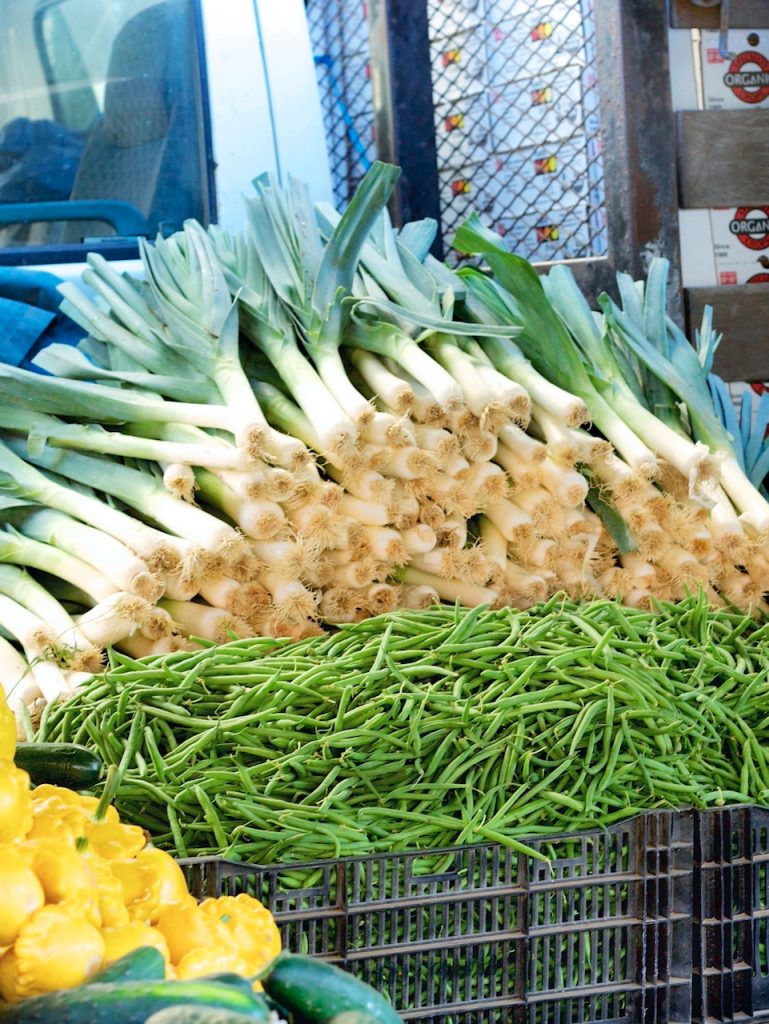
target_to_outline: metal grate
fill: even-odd
[[[349,201],[358,183],[376,156],[373,95],[370,67],[367,10],[365,0],[307,0],[307,15],[316,68],[327,141],[335,205],[344,206]]]
[[[533,261],[604,256],[607,250],[594,45],[593,0],[427,0],[443,235],[448,243],[455,229],[474,209],[486,218],[516,252]]]
[[[606,256],[607,243],[594,45],[593,0],[424,0],[428,11],[442,234],[447,243],[458,225],[475,210],[506,238],[509,247],[534,262]],[[309,0],[307,9],[320,86],[336,203],[345,205],[376,152],[366,4],[361,0]]]
[[[692,812],[653,811],[599,831],[530,841],[550,859],[542,862],[493,845],[350,858],[309,864],[260,867],[207,858],[181,861],[192,894],[201,897],[249,892],[270,907],[281,929],[284,947],[337,963],[385,993],[409,1024],[688,1024],[691,1017],[691,976]]]

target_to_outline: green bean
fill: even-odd
[[[590,726],[593,719],[601,713],[604,709],[608,707],[608,700],[604,699],[600,699],[592,704],[586,704],[579,712],[571,739],[571,743],[569,749],[569,755],[573,757],[578,748],[583,736]]]
[[[107,764],[125,768],[115,801],[123,816],[155,830],[159,841],[182,854],[221,853],[263,861],[430,847],[505,837],[509,840],[607,824],[642,808],[768,797],[769,791],[769,718],[764,711],[769,695],[769,627],[727,610],[711,613],[697,596],[642,612],[607,601],[580,604],[558,596],[526,612],[448,607],[383,616],[296,643],[259,638],[139,661],[120,655],[74,698],[46,711],[38,734],[48,739],[74,739],[97,748]]]

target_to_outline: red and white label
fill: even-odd
[[[701,43],[703,96],[705,109],[743,109],[761,106],[769,107],[769,28],[757,29],[730,29],[727,35],[728,51],[735,55],[725,59],[720,54],[719,32],[703,30]]]
[[[729,230],[743,246],[751,250],[758,251],[769,248],[769,207],[743,207],[736,210],[734,216],[729,224]]]
[[[756,51],[744,51],[736,56],[731,62],[728,69],[723,78],[724,83],[741,102],[752,105],[764,102],[769,96],[769,59],[761,53]]]

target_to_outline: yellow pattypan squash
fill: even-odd
[[[113,875],[119,882],[123,891],[123,901],[127,909],[130,920],[137,921],[149,924],[153,916],[157,917],[161,880],[149,866],[140,863],[133,857],[123,859],[113,859],[108,862]]]
[[[75,794],[78,798],[78,805],[85,810],[89,818],[93,818],[100,802],[99,798],[80,794]],[[114,823],[119,823],[120,819],[117,811],[114,806],[108,805],[103,814],[103,821]]]
[[[93,924],[99,927],[102,923],[99,911],[97,876],[88,860],[73,847],[52,839],[31,839],[22,845],[21,854],[29,864],[43,888],[47,904],[66,903],[74,907]]]
[[[82,809],[82,805],[78,794],[71,790],[46,783],[36,787],[32,795],[33,806],[35,815],[63,810],[67,808]]]
[[[102,936],[105,946],[105,962],[109,963],[140,947],[151,946],[159,950],[168,964],[170,955],[167,943],[163,934],[156,929],[140,922],[130,922],[118,927],[102,928]]]
[[[0,947],[7,947],[14,943],[21,929],[28,919],[45,904],[44,891],[35,873],[15,847],[8,845],[0,845]]]
[[[0,842],[10,842],[26,837],[32,826],[32,803],[30,793],[30,779],[27,773],[19,769],[10,761],[2,759],[0,763]]]
[[[0,683],[0,759],[13,762],[16,750],[17,729],[15,716],[7,704],[3,688]]]
[[[190,980],[220,973],[231,973],[247,976],[252,973],[249,963],[234,950],[223,950],[210,946],[201,946],[185,954],[175,966],[175,975],[178,980]]]
[[[135,857],[146,845],[146,836],[143,829],[139,827],[108,820],[99,821],[87,820],[84,829],[84,834],[88,841],[89,847],[94,853],[107,859],[117,858],[122,859]]]
[[[225,953],[238,954],[230,934],[222,922],[214,917],[203,913],[199,905],[192,902],[184,902],[161,907],[157,927],[164,935],[168,943],[172,963],[178,966],[184,956],[203,947]]]
[[[223,923],[230,934],[234,946],[246,961],[249,968],[245,973],[250,974],[256,973],[262,966],[277,955],[281,949],[281,940],[279,930],[270,911],[254,898],[244,893],[237,896],[224,896],[205,900],[199,907],[202,913]]]
[[[117,928],[129,923],[130,918],[125,902],[125,894],[122,884],[112,871],[109,861],[95,855],[87,849],[83,855],[96,879],[96,899],[103,928]]]
[[[136,863],[142,867],[152,872],[153,876],[158,880],[157,903],[150,911],[150,923],[157,924],[161,906],[177,903],[194,902],[194,898],[189,893],[185,877],[177,862],[169,854],[153,847],[146,847],[136,855]]]
[[[4,955],[0,975],[4,998],[9,999],[7,991],[20,993],[25,996],[44,993],[83,984],[102,966],[104,958],[104,942],[98,929],[91,924],[74,908],[61,905],[44,907],[33,915],[22,928],[12,949]]]

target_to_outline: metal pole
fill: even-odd
[[[432,217],[440,223],[440,211],[427,11],[425,0],[369,0],[369,18],[377,148],[379,158],[401,166],[402,174],[391,208],[393,219],[398,224],[425,217]],[[433,251],[441,256],[442,246],[439,236]]]
[[[625,270],[637,278],[644,276],[651,256],[666,256],[672,264],[669,281],[670,315],[683,324],[683,300],[681,291],[675,132],[671,99],[667,32],[668,20],[666,0],[595,0],[596,46],[606,197],[606,212],[609,237],[609,263],[611,270]]]

